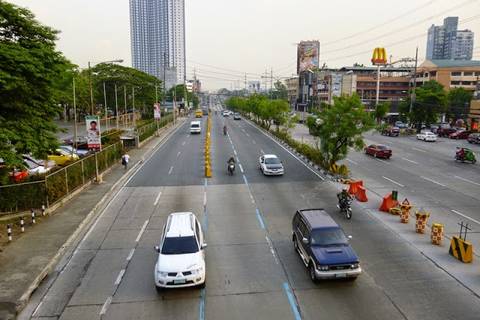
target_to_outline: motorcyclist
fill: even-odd
[[[348,198],[349,200],[351,197],[346,188],[343,188],[341,192],[337,194],[337,197],[339,201],[339,205],[342,206]]]
[[[458,158],[460,159],[464,159],[466,154],[465,149],[466,148],[461,147],[463,148],[458,148],[457,153]]]
[[[235,164],[235,160],[234,156],[232,156],[228,159],[227,164],[228,164],[232,163]]]

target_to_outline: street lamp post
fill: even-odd
[[[108,131],[108,113],[107,102],[106,89],[106,85],[104,80],[103,85],[104,95],[104,99],[105,117],[105,126],[106,126],[105,130]]]
[[[93,116],[95,111],[94,108],[93,90],[92,71],[91,69],[92,65],[112,63],[121,63],[125,60],[121,59],[118,59],[114,60],[99,62],[94,63],[89,61],[88,64],[89,81],[90,97],[91,109],[91,113]]]
[[[118,101],[118,96],[117,85],[115,82],[114,86],[115,94],[115,104],[116,112],[115,110],[116,118],[116,129],[119,130],[119,118]]]

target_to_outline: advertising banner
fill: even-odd
[[[159,120],[161,119],[161,115],[160,104],[156,103],[154,105],[154,118],[155,120]]]
[[[85,118],[87,134],[87,140],[88,148],[91,149],[101,149],[101,137],[100,124],[99,117],[97,116],[86,116]]]
[[[298,73],[317,68],[319,68],[319,57],[320,45],[319,41],[303,41],[298,44],[297,51],[297,68]]]

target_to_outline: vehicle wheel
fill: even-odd
[[[156,286],[156,289],[157,293],[163,293],[164,289],[163,287]]]
[[[203,283],[198,286],[200,289],[204,289],[206,286],[206,279]]]
[[[350,220],[352,217],[352,211],[350,210],[346,210],[345,213],[346,219]]]
[[[378,158],[378,155],[375,151],[374,156],[376,158]]]
[[[352,282],[353,282],[357,279],[356,275],[355,277],[351,277],[347,278],[347,281]]]
[[[318,281],[315,275],[315,266],[314,268],[313,263],[310,263],[309,268],[309,274],[312,281],[312,282],[317,283]]]
[[[293,241],[294,249],[298,252],[299,249],[298,246],[297,240],[295,234],[293,237]]]

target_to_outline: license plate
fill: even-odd
[[[172,281],[175,283],[173,284],[185,284],[186,280],[184,279],[180,279]]]
[[[346,278],[347,276],[347,275],[343,273],[341,274],[335,274],[335,277],[338,278]]]

